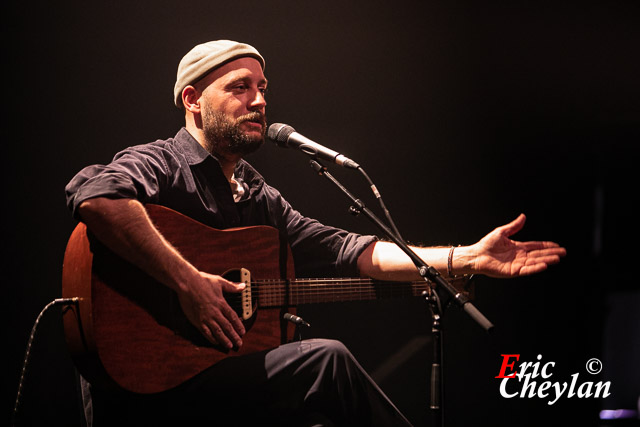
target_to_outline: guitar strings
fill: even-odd
[[[252,282],[252,292],[258,299],[261,306],[277,306],[286,303],[293,305],[299,304],[321,302],[336,302],[348,300],[368,300],[384,298],[416,296],[420,295],[430,287],[429,283],[424,281],[418,282],[387,283],[368,279],[341,279],[296,279],[292,282],[274,279],[270,280],[256,280]]]

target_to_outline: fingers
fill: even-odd
[[[544,263],[540,263],[536,264],[523,266],[520,270],[519,273],[520,276],[526,276],[534,274],[539,273],[546,270],[548,266],[548,264]]]
[[[234,347],[238,347],[242,346],[242,341],[241,337],[246,332],[243,324],[236,312],[232,309],[223,297],[219,309],[214,311],[213,319],[210,323],[209,329],[218,343],[230,349]],[[243,283],[235,283],[222,279],[220,282],[221,287],[224,292],[238,293],[245,289],[246,285]]]
[[[541,261],[555,264],[560,261],[560,258],[566,256],[566,249],[553,242],[522,242],[518,245],[525,250],[528,259],[536,261]]]
[[[518,246],[528,252],[529,255],[540,256],[552,255],[561,257],[566,255],[566,249],[554,242],[548,241],[529,241],[525,242],[515,242]],[[510,223],[498,228],[505,236],[511,236],[519,231],[523,228],[526,221],[526,217],[524,214],[520,214],[515,220]]]
[[[235,283],[227,280],[223,280],[221,284],[222,285],[222,289],[224,292],[228,292],[237,293],[241,292],[245,289],[246,285],[245,283]]]
[[[523,228],[526,221],[526,216],[521,213],[518,217],[511,222],[498,228],[505,236],[509,237],[515,234]]]
[[[241,347],[243,343],[241,336],[245,333],[244,327],[235,312],[229,307],[228,312],[226,309],[216,310],[210,319],[203,321],[200,329],[204,336],[211,342],[222,346],[228,349],[237,348]]]
[[[566,251],[564,248],[556,247],[546,249],[530,251],[527,255],[527,259],[525,263],[518,272],[519,277],[538,273],[546,270],[548,266],[559,263],[562,256],[566,255]]]
[[[228,349],[237,348],[241,347],[243,343],[241,336],[245,332],[242,324],[233,310],[229,309],[232,314],[228,314],[225,316],[219,317],[205,326],[205,337],[208,330],[215,341],[214,342]],[[237,319],[237,324],[234,320],[230,320],[229,317]]]
[[[526,242],[518,242],[525,250],[530,251],[548,248],[559,248],[559,245],[557,243],[548,241],[528,241]]]
[[[566,250],[564,247],[560,247],[557,243],[553,242],[543,241],[530,241],[526,242],[517,242],[516,244],[522,249],[523,249],[530,255],[536,256],[553,255],[563,256],[566,255]]]
[[[223,305],[222,312],[229,323],[233,329],[237,334],[244,335],[245,331],[244,325],[242,323],[237,314],[229,305],[225,299],[225,304]],[[224,292],[239,293],[243,291],[246,287],[246,283],[236,283],[223,279],[222,284],[222,289]]]
[[[220,345],[228,349],[241,347],[243,343],[241,338],[246,332],[243,323],[224,297],[224,293],[239,293],[247,287],[244,283],[235,283],[218,276],[205,273],[201,273],[200,280],[195,292],[181,295],[181,304],[185,313],[190,320],[211,343]]]

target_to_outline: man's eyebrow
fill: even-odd
[[[253,80],[250,76],[239,76],[241,77],[234,78],[229,81],[225,86],[227,86],[228,87],[241,82],[247,84],[248,84],[254,81]],[[268,85],[268,80],[265,78],[261,78],[257,83],[257,85]]]

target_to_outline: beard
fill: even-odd
[[[263,145],[266,131],[266,117],[260,112],[254,112],[241,116],[234,120],[227,117],[224,113],[217,111],[212,111],[208,110],[203,111],[202,119],[202,123],[206,146],[205,148],[211,153],[221,155],[225,153],[238,154],[242,156],[255,152]],[[246,121],[259,122],[262,126],[262,130],[260,136],[250,135],[240,129],[241,124]]]

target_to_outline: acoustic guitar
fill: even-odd
[[[259,226],[221,230],[214,229],[168,208],[156,205],[147,205],[146,209],[155,226],[180,253],[199,270],[220,275],[237,282],[243,281],[248,285],[241,294],[227,294],[227,300],[243,321],[246,331],[241,348],[230,350],[209,343],[187,319],[181,310],[176,293],[108,250],[91,235],[83,223],[78,224],[68,241],[63,264],[62,293],[64,298],[79,297],[79,303],[68,307],[63,314],[64,332],[70,352],[79,371],[94,384],[128,390],[137,393],[157,393],[175,387],[223,359],[267,350],[292,340],[296,326],[282,318],[286,312],[295,313],[295,307],[301,304],[348,301],[421,295],[431,287],[429,282],[394,283],[358,278],[312,279],[295,279],[291,251],[276,228]]]

